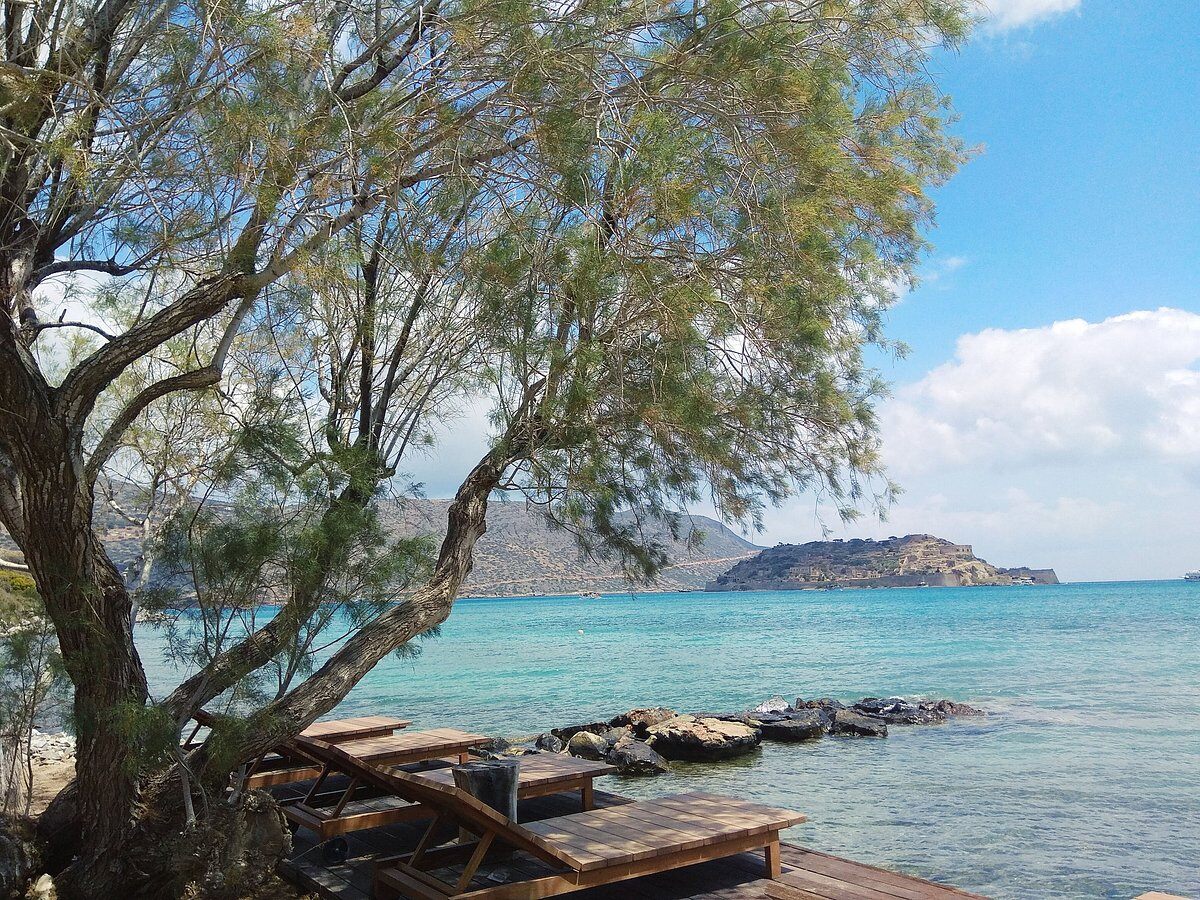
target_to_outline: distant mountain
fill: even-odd
[[[884,587],[1055,584],[1059,582],[1053,569],[998,568],[975,556],[970,545],[956,544],[933,535],[916,534],[879,541],[861,539],[814,542],[801,545],[781,544],[740,562],[707,584],[705,589],[709,591],[826,589],[836,587]]]
[[[586,591],[617,592],[634,589],[615,562],[582,557],[571,533],[552,527],[540,511],[521,502],[493,502],[489,505],[487,531],[476,547],[474,570],[463,592],[467,596],[577,593]],[[696,590],[725,570],[762,549],[711,518],[693,515],[682,529],[681,540],[675,541],[662,526],[647,526],[646,536],[665,545],[669,561],[652,590]],[[444,535],[449,500],[422,500],[393,503],[384,508],[384,519],[396,534],[430,533]],[[696,549],[688,548],[688,536],[695,530],[702,535]]]
[[[625,578],[616,562],[583,558],[570,532],[553,528],[540,511],[522,502],[494,501],[489,505],[487,534],[476,545],[474,570],[462,593],[467,596],[617,592],[635,589]],[[673,540],[665,528],[648,526],[646,536],[665,545],[669,561],[652,590],[697,590],[735,563],[762,550],[712,518],[692,515],[682,528],[681,540]],[[404,500],[385,503],[381,512],[384,521],[395,535],[435,534],[440,541],[446,530],[446,515],[450,500]],[[98,500],[95,521],[110,555],[122,572],[139,551],[139,532]],[[118,490],[120,502],[134,509],[136,488],[129,484]],[[697,547],[689,549],[688,536],[695,530],[702,534]],[[0,548],[13,546],[0,528]]]

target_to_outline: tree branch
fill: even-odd
[[[156,400],[173,392],[184,390],[199,390],[216,385],[220,380],[221,372],[218,366],[209,366],[200,369],[184,372],[149,385],[137,394],[114,419],[102,436],[86,465],[86,477],[89,482],[95,481],[104,465],[117,449],[124,433],[147,407]]]
[[[210,317],[237,297],[244,297],[248,290],[247,278],[239,274],[226,274],[204,280],[181,298],[117,337],[77,365],[69,374],[58,391],[59,408],[75,426],[80,427],[93,407],[98,396],[125,368],[157,347],[189,328]]]
[[[18,473],[3,442],[0,442],[0,521],[15,541],[22,546],[25,532],[22,500]]]
[[[115,338],[111,333],[96,325],[86,322],[61,320],[55,322],[35,324],[22,328],[22,332],[29,335],[30,343],[43,331],[58,328],[77,328],[91,331],[110,341]]]

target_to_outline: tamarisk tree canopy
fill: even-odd
[[[643,577],[662,564],[661,550],[615,514],[628,509],[670,523],[687,504],[708,498],[727,519],[753,525],[762,506],[798,490],[819,490],[847,516],[892,492],[879,466],[872,403],[882,389],[862,350],[883,342],[881,316],[897,283],[910,277],[932,209],[926,193],[959,165],[964,150],[946,131],[949,107],[926,72],[930,50],[962,39],[968,22],[959,0],[423,0],[27,0],[4,4],[0,76],[0,521],[25,552],[75,685],[83,846],[66,882],[108,897],[127,875],[101,863],[106,853],[123,858],[140,813],[130,721],[151,702],[130,629],[131,595],[91,529],[96,487],[117,471],[163,485],[177,511],[201,494],[272,513],[265,517],[195,515],[165,543],[195,568],[200,594],[240,608],[267,593],[286,604],[271,621],[227,630],[190,657],[191,675],[154,709],[174,723],[269,664],[286,673],[216,763],[204,755],[168,764],[199,779],[257,755],[333,707],[379,659],[448,616],[495,491],[519,492],[598,553],[616,553]],[[437,551],[418,541],[382,548],[372,509],[382,489],[403,483],[406,455],[427,444],[432,426],[470,402],[492,410],[492,447],[463,480]],[[324,608],[365,591],[377,602],[315,672],[298,664]],[[233,577],[232,551],[253,546],[253,578]],[[73,284],[71,314],[51,303]]]

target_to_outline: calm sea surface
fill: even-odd
[[[680,711],[743,709],[777,693],[787,697],[940,696],[981,705],[995,715],[938,727],[894,727],[886,740],[832,738],[801,745],[764,744],[760,753],[722,765],[675,764],[671,774],[655,779],[610,779],[610,789],[643,797],[702,788],[800,809],[811,818],[788,839],[826,851],[940,880],[998,898],[1128,898],[1152,888],[1200,897],[1200,583],[1158,582],[968,589],[940,588],[790,593],[670,594],[464,600],[417,660],[388,659],[357,687],[336,713],[393,712],[413,719],[417,726],[455,725],[509,735],[610,716],[636,705],[668,705]],[[162,658],[162,635],[143,625],[138,636],[155,692],[162,692],[180,677]]]

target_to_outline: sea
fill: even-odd
[[[810,820],[784,835],[791,842],[954,885],[995,898],[1131,898],[1151,889],[1200,898],[1200,583],[1177,581],[997,587],[722,593],[659,593],[460,600],[439,635],[419,641],[419,656],[384,660],[330,716],[389,712],[414,720],[414,727],[459,726],[507,737],[611,717],[634,706],[665,705],[681,712],[743,710],[768,698],[865,697],[949,698],[985,708],[990,715],[937,726],[892,727],[886,739],[832,737],[801,744],[766,743],[753,755],[717,764],[673,764],[669,774],[652,778],[607,778],[603,788],[639,797],[696,790],[730,794],[805,812]],[[155,693],[165,693],[182,675],[166,657],[164,632],[142,624],[137,637]]]

